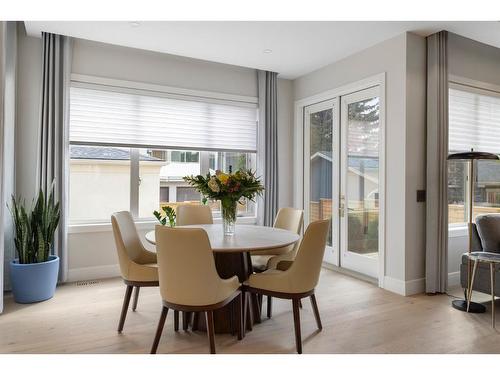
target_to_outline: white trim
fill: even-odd
[[[369,88],[375,86],[385,84],[385,72],[380,73],[355,82],[351,83],[329,90],[323,92],[318,94],[301,99],[295,101],[295,107],[303,107],[340,96],[349,94]]]
[[[460,271],[455,271],[457,272],[452,272],[448,273],[448,288],[460,286]]]
[[[102,279],[116,277],[121,275],[120,269],[118,264],[111,264],[109,265],[86,267],[69,269],[68,272],[67,282],[83,281],[88,280]]]
[[[371,277],[351,270],[344,268],[342,268],[338,266],[327,261],[323,261],[322,263],[322,267],[329,270],[348,276],[353,277],[353,278],[367,282],[376,286],[378,286],[378,282],[377,279]]]
[[[464,77],[453,75],[449,75],[448,81],[452,84],[456,84],[462,86],[467,86],[473,89],[483,90],[499,94],[500,92],[500,86],[492,83],[481,81],[476,80]]]
[[[449,238],[462,237],[468,237],[468,230],[467,225],[463,225],[450,227],[449,225],[448,232],[448,236]]]
[[[258,102],[258,98],[253,96],[247,96],[208,91],[188,89],[176,87],[160,85],[135,81],[121,80],[95,76],[72,73],[71,76],[71,81],[79,83],[88,84],[107,86],[111,87],[136,90],[149,91],[161,93],[186,96],[202,98],[216,99],[228,101],[257,104]]]
[[[384,276],[384,289],[403,296],[408,296],[423,293],[425,290],[425,278],[422,278],[406,281],[401,280],[389,277],[390,276]]]
[[[68,227],[68,234],[79,233],[89,233],[108,232],[112,232],[112,226],[110,222],[102,222],[100,223],[78,224],[70,224]],[[135,223],[137,230],[153,230],[155,226],[158,222],[155,220],[150,220],[146,221],[139,221]],[[256,217],[237,217],[237,224],[245,224],[249,225],[256,224],[257,220]],[[221,224],[223,220],[219,217],[213,219],[214,224]]]

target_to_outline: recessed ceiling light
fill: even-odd
[[[263,52],[264,53],[268,54],[274,52],[270,49],[264,49]]]
[[[131,21],[133,22],[129,22],[130,26],[134,27],[138,27],[140,26],[140,22],[136,21]]]

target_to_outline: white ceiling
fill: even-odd
[[[44,31],[102,42],[183,56],[217,62],[280,72],[280,77],[292,79],[305,74],[404,32],[409,31],[425,36],[444,29],[481,42],[495,46],[500,48],[500,22],[492,21],[457,22],[453,21],[406,21],[396,22],[376,21],[284,22],[251,22],[228,22],[148,21],[136,23],[119,21],[25,21],[26,29],[30,36],[39,36]],[[265,54],[263,50],[273,50]]]

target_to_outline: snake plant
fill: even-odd
[[[54,190],[52,186],[48,200],[42,190],[40,190],[35,204],[32,210],[26,208],[25,201],[12,196],[12,206],[9,208],[11,212],[15,228],[15,236],[14,240],[20,264],[32,263],[38,263],[47,261],[53,244],[54,234],[59,222],[60,216],[60,206],[58,202],[56,203],[54,197]]]

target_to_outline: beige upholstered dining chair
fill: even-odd
[[[314,290],[318,282],[328,234],[330,226],[330,220],[320,220],[312,223],[308,226],[301,243],[294,261],[283,261],[278,264],[277,269],[270,269],[262,273],[252,274],[244,284],[243,289],[244,293],[248,292],[280,298],[292,300],[295,329],[296,346],[298,354],[302,353],[302,347],[300,325],[299,303],[300,299],[309,296],[311,301],[318,329],[321,330],[322,326],[318,309],[315,297]],[[246,297],[242,298],[246,303]]]
[[[213,223],[212,211],[208,205],[179,205],[176,210],[176,225],[180,226],[185,225],[210,224],[214,224]]]
[[[242,311],[242,301],[238,277],[234,276],[228,279],[220,279],[215,266],[215,262],[207,233],[201,228],[171,228],[157,225],[156,232],[160,291],[163,303],[161,314],[151,351],[152,355],[156,352],[167,314],[169,308],[186,312],[205,312],[207,329],[211,353],[215,355],[215,347],[213,317],[213,311],[223,307],[235,299],[236,305],[235,311],[238,330],[238,340],[242,339],[243,332]]]
[[[122,332],[133,288],[135,287],[134,300],[131,310],[136,311],[139,293],[140,287],[159,286],[158,276],[157,259],[156,254],[145,249],[139,237],[131,214],[127,211],[112,213],[111,219],[114,237],[118,255],[120,269],[122,277],[126,286],[126,290],[117,332]]]
[[[254,271],[258,272],[262,272],[267,269],[276,268],[276,266],[280,261],[285,260],[292,261],[294,258],[299,245],[298,243],[280,248],[263,251],[255,252],[251,254],[252,264]],[[292,208],[281,208],[277,213],[273,227],[276,228],[288,230],[295,233],[300,234],[303,224],[303,210]],[[267,315],[270,319],[272,315],[272,296],[267,296]],[[259,298],[261,304],[263,298]]]

